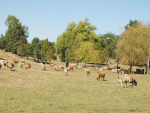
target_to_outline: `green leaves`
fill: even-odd
[[[7,47],[9,51],[14,51],[12,52],[17,53],[17,48],[19,48],[15,46],[17,45],[15,45],[17,41],[19,41],[23,44],[27,44],[28,31],[28,27],[26,26],[22,26],[20,21],[19,23],[19,18],[18,20],[15,16],[9,15],[6,21],[5,20],[5,25],[8,26],[8,30],[7,30],[5,35],[7,42]]]

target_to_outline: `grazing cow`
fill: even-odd
[[[19,62],[18,67],[22,68],[24,64],[25,63],[20,63]]]
[[[8,62],[10,63],[6,63],[6,67],[8,67],[12,72],[12,68],[14,68],[15,67],[13,62]]]
[[[97,80],[101,80],[99,79],[103,78],[103,82],[105,77],[105,72],[99,72],[97,79]]]
[[[26,70],[31,68],[31,64],[29,63],[28,63],[25,69],[26,69]]]
[[[132,83],[132,87],[133,85],[137,86],[137,83],[134,77],[129,76],[126,74],[122,75],[119,75],[118,78],[118,84],[121,83],[121,85],[123,88],[122,83],[125,83],[125,87],[126,87],[128,83]]]
[[[64,75],[68,75],[68,70],[70,69],[66,68],[64,70]]]
[[[76,67],[76,64],[72,64],[68,65],[71,66]]]
[[[22,63],[25,63],[25,61],[22,61]]]
[[[44,64],[43,63],[42,68],[39,68],[39,70],[44,70],[45,72],[46,69]]]
[[[58,66],[54,66],[54,70],[57,71],[59,71],[59,67]]]
[[[46,70],[45,65],[42,65],[42,70]]]
[[[90,77],[90,69],[85,69],[85,73],[88,77],[89,74]]]
[[[56,64],[50,64],[50,67],[52,67]]]
[[[65,66],[61,64],[59,65],[59,69],[64,69]]]
[[[102,69],[105,71],[109,70],[108,69],[108,67],[103,67]]]
[[[73,66],[70,66],[68,70],[70,71],[73,70]]]
[[[13,60],[15,61],[13,62],[18,64],[18,60]]]

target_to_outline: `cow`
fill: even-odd
[[[23,63],[25,63],[25,61],[20,61]]]
[[[28,63],[25,69],[26,69],[26,70],[31,68],[31,64],[29,63]]]
[[[103,71],[107,71],[109,67],[103,67],[103,69],[102,67]]]
[[[42,65],[42,70],[46,70],[45,65]]]
[[[19,62],[18,67],[22,68],[24,64],[25,63],[20,63]]]
[[[88,77],[89,74],[90,77],[90,69],[85,69],[85,73]]]
[[[70,66],[68,70],[70,71],[73,70],[73,66]]]
[[[59,71],[59,67],[58,66],[54,66],[54,70],[57,71]]]
[[[105,77],[105,72],[99,72],[97,79],[97,80],[101,80],[99,79],[103,78],[103,82]]]
[[[52,67],[56,64],[50,64],[50,67]]]
[[[76,67],[76,64],[72,64],[68,65],[71,66]]]
[[[64,68],[64,75],[68,75],[68,71],[69,69],[68,68]]]
[[[13,62],[18,64],[18,60],[13,60],[15,61]]]
[[[15,67],[13,62],[8,62],[7,64],[6,62],[6,67],[10,69],[12,72],[12,68],[14,68]]]
[[[60,64],[59,67],[59,69],[64,69],[66,67],[64,65]]]
[[[119,75],[118,78],[118,85],[120,82],[122,87],[123,87],[122,83],[125,83],[125,86],[126,88],[128,83],[132,83],[132,87],[133,85],[137,86],[137,83],[134,77],[129,76],[126,74],[122,75]]]

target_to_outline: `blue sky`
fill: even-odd
[[[6,25],[5,24],[6,18],[7,20],[8,15],[13,15],[18,18],[20,22],[24,25],[28,26],[29,37],[27,38],[29,43],[30,42],[32,41],[34,37],[38,37],[41,40],[45,40],[47,37],[50,42],[55,42],[57,41],[57,37],[62,34],[65,30],[68,24],[74,21],[77,25],[80,20],[84,21],[85,18],[88,18],[91,25],[94,25],[98,28],[95,32],[97,35],[102,34],[109,32],[119,35],[121,34],[123,30],[125,25],[129,23],[130,19],[133,20],[137,19],[136,20],[144,22],[150,22],[150,0],[0,0],[0,34],[6,35],[5,34],[6,30],[8,29]]]

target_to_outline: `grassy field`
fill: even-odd
[[[91,70],[91,76],[85,76],[84,68],[80,69],[76,68],[68,73],[68,76],[64,76],[63,71],[55,72],[52,67],[46,66],[46,72],[38,69],[42,67],[36,63],[32,63],[31,69],[27,70],[23,68],[15,67],[13,72],[8,69],[4,68],[0,68],[0,113],[13,113],[17,112],[34,113],[88,113],[104,112],[109,113],[114,113],[139,112],[146,113],[150,112],[150,75],[132,74],[131,76],[135,77],[138,83],[137,86],[132,86],[131,84],[126,88],[122,88],[120,84],[117,87],[117,80],[118,74],[107,71],[105,81],[101,81],[95,80],[99,73],[94,70]],[[0,51],[0,57],[12,59],[5,54]],[[52,63],[58,64],[61,62],[53,61]],[[121,65],[120,66],[125,68],[130,67]]]

